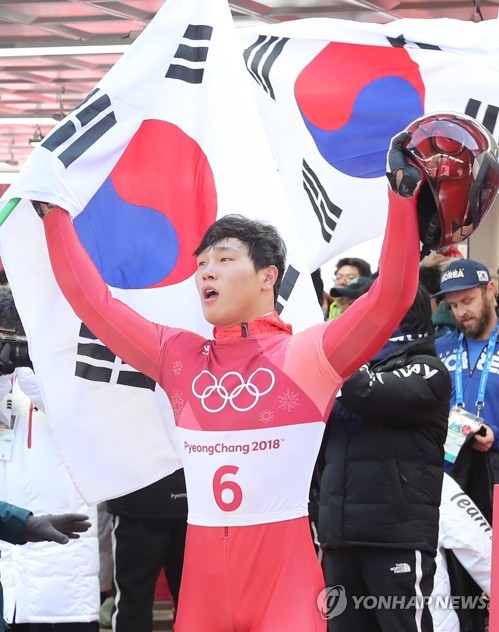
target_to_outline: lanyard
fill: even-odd
[[[481,375],[476,404],[478,416],[485,403],[485,394],[487,382],[498,336],[499,326],[498,322],[492,332],[488,342],[485,360]],[[458,345],[456,362],[455,377],[456,402],[457,406],[464,408],[463,373],[463,333],[460,333],[458,340]]]

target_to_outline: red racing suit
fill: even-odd
[[[273,312],[247,324],[215,330],[213,341],[186,330],[153,324],[113,297],[79,241],[66,211],[56,207],[44,220],[49,252],[58,283],[79,317],[115,354],[162,385],[172,404],[184,461],[189,507],[187,544],[176,627],[177,632],[312,632],[327,629],[315,600],[323,587],[323,578],[309,532],[307,513],[309,484],[326,421],[341,383],[380,349],[412,303],[418,282],[419,244],[415,201],[391,193],[388,223],[380,265],[382,272],[369,292],[357,300],[341,318],[314,326],[296,334]]]

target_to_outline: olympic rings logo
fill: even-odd
[[[245,383],[243,376],[237,372],[233,371],[228,372],[221,377],[219,382],[209,370],[204,370],[193,380],[192,389],[194,396],[201,400],[201,403],[205,411],[212,413],[220,412],[228,403],[235,410],[239,412],[245,412],[250,410],[256,406],[260,398],[270,392],[275,383],[275,377],[272,371],[266,368],[260,367],[253,372]],[[265,390],[261,391],[258,386],[253,381],[258,374],[267,374],[270,379],[270,384]],[[210,384],[207,385],[201,393],[197,391],[196,386],[200,378],[205,375],[209,377]],[[248,406],[242,406],[237,404],[237,399],[244,393],[249,395],[254,399]],[[238,383],[230,393],[226,386],[228,379],[234,377]],[[208,400],[214,393],[221,399],[221,403],[216,407],[213,406],[213,397],[211,406]]]

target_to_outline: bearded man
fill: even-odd
[[[463,446],[454,457],[446,452],[446,467],[475,500],[487,517],[491,520],[492,494],[493,483],[499,481],[499,469],[495,467],[499,450],[499,369],[498,322],[494,284],[486,266],[475,260],[456,260],[444,269],[441,275],[439,296],[444,294],[457,327],[455,331],[436,340],[438,355],[450,372],[453,384],[450,413],[462,418],[464,431],[471,431]],[[479,431],[475,432],[474,420],[484,421]],[[468,425],[466,417],[471,421]]]

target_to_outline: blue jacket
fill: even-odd
[[[492,500],[494,483],[499,483],[499,344],[496,344],[485,392],[485,406],[481,409],[480,414],[486,424],[490,426],[494,433],[494,442],[490,450],[484,453],[473,450],[471,438],[464,443],[455,462],[452,466],[446,461],[445,468],[477,505],[480,510],[490,522],[492,518]],[[463,343],[463,393],[465,408],[468,412],[476,413],[476,401],[486,353],[483,352],[473,367],[469,368],[468,361],[467,345]],[[455,373],[459,332],[455,331],[436,340],[437,352],[441,360],[449,371],[452,379],[452,386],[451,405],[455,404],[456,399],[455,390]],[[482,341],[484,350],[488,341]],[[478,341],[473,341],[475,346],[479,345]]]
[[[485,394],[485,405],[480,414],[486,424],[492,428],[495,436],[494,443],[491,449],[499,452],[499,341],[497,342],[489,374]],[[467,349],[464,343],[463,348],[463,385],[465,409],[469,412],[476,413],[476,403],[485,355],[484,351],[474,367],[469,368]],[[436,340],[436,346],[439,359],[443,362],[451,375],[452,383],[451,406],[456,403],[455,382],[455,373],[458,343],[459,332],[457,330]],[[488,341],[483,341],[483,346],[485,351]]]

